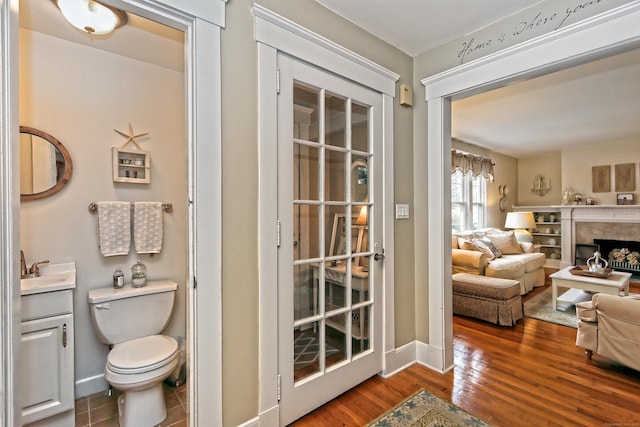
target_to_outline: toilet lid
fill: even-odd
[[[116,373],[131,374],[149,371],[163,365],[176,356],[178,345],[174,338],[162,335],[153,335],[125,342],[115,345],[109,353],[107,359],[107,365],[109,369]]]

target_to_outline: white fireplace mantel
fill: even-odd
[[[600,222],[609,223],[640,223],[640,206],[632,205],[560,205],[551,207],[561,210],[562,256],[561,263],[563,267],[573,264],[576,239],[576,223],[581,222],[591,222],[596,223]]]

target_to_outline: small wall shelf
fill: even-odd
[[[112,148],[113,176],[113,181],[127,183],[150,184],[150,153],[147,151],[114,147]]]

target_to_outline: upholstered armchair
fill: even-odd
[[[578,327],[576,344],[585,349],[589,358],[594,353],[606,357],[636,370],[640,370],[640,312],[640,297],[636,296],[623,297],[605,294],[595,294],[591,301],[587,301],[577,304]]]

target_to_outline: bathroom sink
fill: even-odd
[[[74,261],[69,263],[53,264],[48,264],[40,266],[40,276],[36,277],[21,279],[21,295],[27,295],[39,293],[57,291],[67,289],[75,288],[76,276],[76,270]]]

